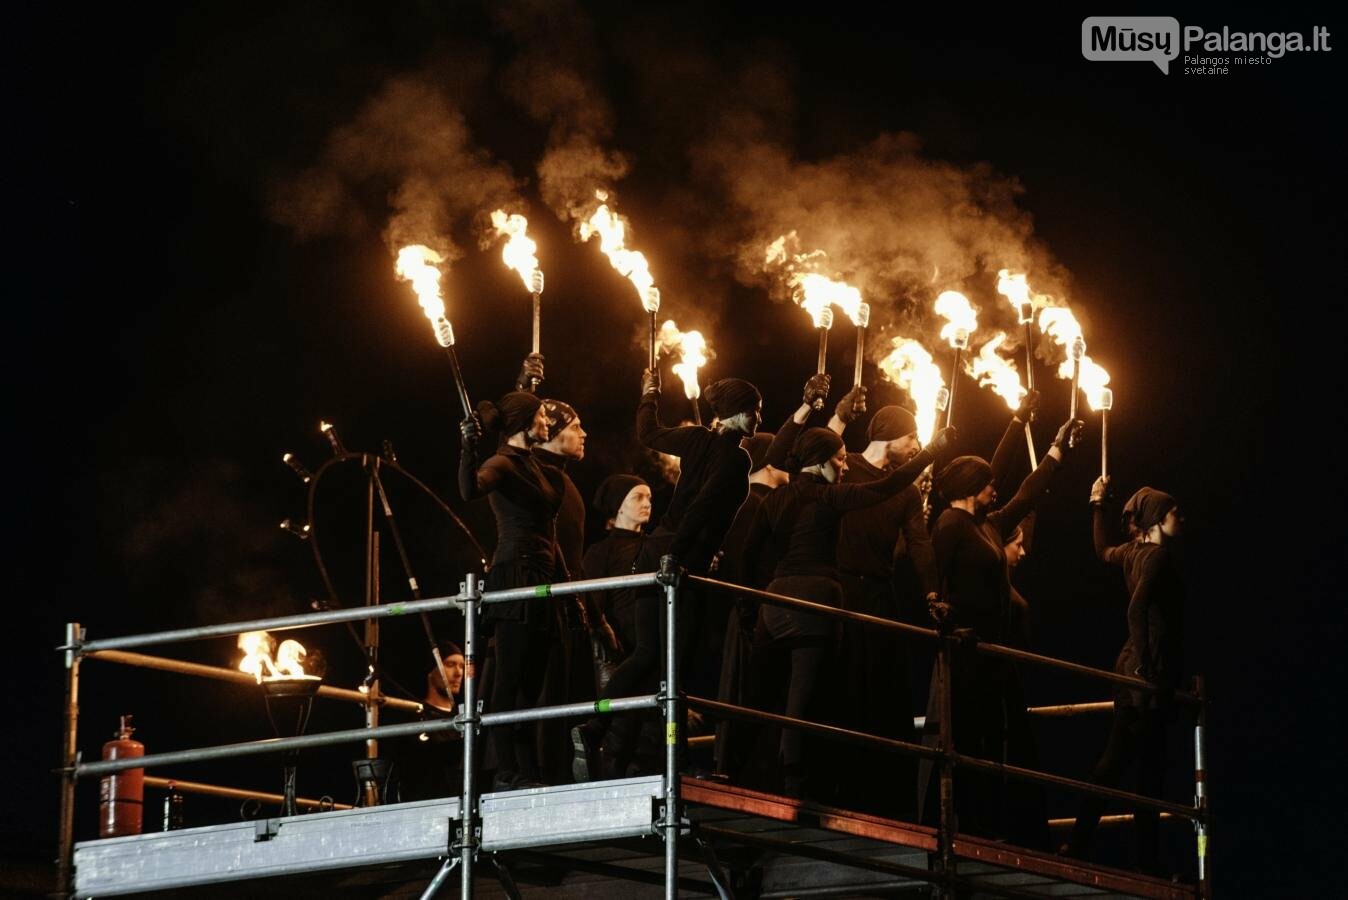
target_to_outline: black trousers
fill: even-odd
[[[531,622],[501,620],[495,623],[495,672],[490,709],[495,712],[534,707],[538,704],[554,639],[552,624],[546,617],[538,616]],[[542,780],[537,743],[538,731],[536,722],[492,728],[493,745],[496,752],[498,776],[521,775],[531,780]]]
[[[1116,703],[1112,727],[1104,752],[1096,764],[1089,780],[1101,786],[1118,787],[1131,764],[1137,764],[1137,793],[1156,798],[1160,797],[1164,781],[1166,741],[1165,726],[1167,711],[1120,705]],[[1157,870],[1158,836],[1158,815],[1154,810],[1134,810],[1135,838],[1134,851],[1138,867],[1144,871],[1153,872]],[[1089,858],[1095,832],[1106,803],[1105,798],[1085,797],[1079,806],[1070,846],[1073,856]]]

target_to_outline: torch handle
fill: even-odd
[[[1033,341],[1034,331],[1033,320],[1025,322],[1026,367],[1026,379],[1027,389],[1031,391],[1035,390]]]
[[[951,377],[949,385],[949,394],[947,403],[945,428],[951,427],[953,416],[953,411],[958,374],[960,369],[962,352],[959,348],[956,348],[954,362],[951,373]]]
[[[865,342],[866,328],[862,326],[857,329],[856,357],[854,367],[854,388],[859,387],[862,382]]]
[[[817,363],[817,374],[825,374],[826,370],[828,337],[830,329],[822,328],[817,329],[819,336],[819,345]],[[821,399],[816,399],[812,405],[816,411],[823,409],[824,401]]]
[[[657,368],[657,313],[653,311],[649,313],[649,360],[648,367],[653,373]]]
[[[1074,421],[1077,417],[1078,411],[1079,379],[1080,367],[1079,361],[1074,361],[1073,365],[1071,385],[1070,412],[1069,418]],[[1072,432],[1069,436],[1069,447],[1075,447],[1075,442]]]
[[[473,408],[465,384],[455,347],[452,345],[445,348],[451,364],[451,369],[462,410],[465,420],[473,415]]]
[[[1108,422],[1109,414],[1108,410],[1101,410],[1101,424],[1102,428],[1101,437],[1101,477],[1108,477]]]
[[[1030,463],[1030,467],[1032,471],[1038,468],[1037,455],[1030,424],[1027,422],[1025,425],[1025,431]]]
[[[541,297],[539,293],[532,293],[533,308],[532,331],[532,353],[536,354],[540,353],[541,323]]]
[[[693,420],[696,425],[702,425],[699,402],[696,398],[690,398],[690,402],[692,409],[692,416]]]

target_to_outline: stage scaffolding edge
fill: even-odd
[[[658,572],[483,593],[479,576],[469,573],[456,595],[405,603],[384,604],[90,641],[79,623],[67,623],[64,645],[65,683],[57,878],[60,896],[71,896],[76,887],[74,824],[77,781],[122,770],[211,760],[454,729],[463,732],[463,785],[458,804],[458,827],[449,829],[441,867],[421,896],[434,897],[457,866],[462,898],[474,896],[477,856],[483,845],[482,795],[476,770],[477,741],[487,728],[521,722],[659,708],[665,723],[665,755],[657,814],[649,826],[664,842],[664,897],[678,897],[681,832],[690,826],[683,807],[680,775],[684,697],[679,683],[679,592],[692,583],[721,592],[752,595],[762,601],[936,640],[941,719],[937,746],[932,748],[700,698],[688,698],[688,704],[727,717],[771,722],[937,761],[940,814],[928,880],[941,897],[953,897],[972,885],[957,869],[960,843],[967,840],[957,831],[953,799],[956,769],[974,769],[1135,804],[1194,822],[1197,857],[1197,898],[1211,897],[1205,738],[1206,696],[1201,678],[1190,692],[1175,691],[1176,700],[1195,707],[1194,746],[1195,793],[1192,807],[959,754],[954,750],[949,688],[953,650],[957,639],[942,622],[937,631],[682,573],[664,560]],[[451,609],[464,614],[466,665],[462,704],[454,718],[383,726],[371,717],[364,728],[152,754],[139,758],[83,763],[78,748],[80,667],[84,656],[120,663],[227,680],[225,670],[116,652],[120,649],[219,637],[257,630],[282,630]],[[541,599],[625,588],[647,588],[657,591],[665,603],[664,673],[657,694],[609,700],[601,710],[596,702],[483,714],[477,689],[480,660],[479,624],[482,604]],[[1150,691],[1159,689],[1145,681],[1000,645],[976,642],[975,650]],[[333,689],[328,697],[350,701],[352,692]],[[1017,894],[979,885],[993,893]]]

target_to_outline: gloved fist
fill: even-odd
[[[1093,506],[1099,506],[1105,503],[1111,491],[1111,483],[1110,478],[1106,475],[1102,475],[1095,480],[1090,491],[1089,503]]]
[[[523,391],[531,391],[544,380],[544,356],[540,353],[530,353],[523,361],[521,369],[516,382],[517,389]]]
[[[474,446],[480,440],[482,433],[482,426],[478,415],[474,413],[462,421],[460,427],[462,440],[465,446]]]
[[[942,455],[953,446],[958,436],[956,429],[951,426],[938,430],[926,447],[933,455]]]
[[[831,377],[826,373],[811,375],[805,384],[803,392],[803,402],[817,409],[821,408],[828,395],[831,384]]]
[[[647,368],[643,372],[641,386],[642,397],[652,394],[659,394],[661,390],[661,381],[659,371]]]
[[[1038,390],[1029,390],[1021,401],[1014,414],[1017,419],[1023,422],[1028,423],[1033,421],[1034,415],[1040,403],[1040,394]]]
[[[856,385],[841,398],[835,408],[835,414],[842,423],[849,424],[866,411],[866,403],[867,387],[860,385]]]
[[[1061,453],[1065,453],[1078,442],[1080,435],[1085,423],[1083,419],[1070,419],[1061,426],[1051,445],[1057,447]]]

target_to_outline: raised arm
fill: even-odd
[[[649,449],[680,456],[687,445],[689,437],[693,432],[706,432],[705,428],[698,426],[664,427],[659,424],[658,407],[660,384],[658,374],[647,369],[642,377],[642,395],[636,411],[636,431],[639,442]]]
[[[823,492],[822,501],[835,510],[842,512],[858,509],[873,505],[895,495],[914,482],[917,478],[934,460],[936,455],[944,451],[953,443],[955,431],[952,427],[938,431],[927,447],[920,451],[905,464],[892,470],[881,479],[859,484],[844,483],[831,485]]]
[[[1069,420],[1061,426],[1054,441],[1037,468],[1024,479],[1015,495],[1005,505],[988,515],[987,521],[995,527],[1004,541],[1009,538],[1021,520],[1031,512],[1048,487],[1069,445],[1069,437],[1083,426],[1082,420]]]
[[[461,497],[467,501],[483,496],[484,492],[480,490],[476,475],[478,468],[478,449],[481,439],[481,423],[475,414],[461,421],[461,448],[458,471],[458,484]]]
[[[1120,552],[1125,545],[1111,546],[1112,536],[1109,521],[1109,510],[1107,504],[1109,481],[1107,475],[1096,479],[1089,498],[1092,509],[1092,534],[1094,550],[1098,558],[1104,562],[1112,564],[1121,564]]]

